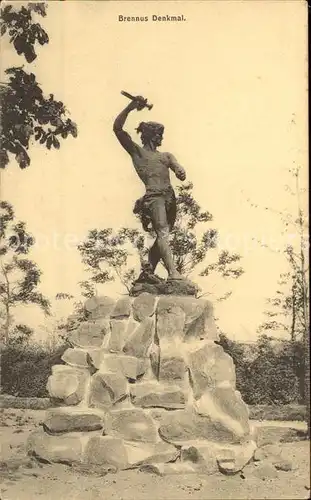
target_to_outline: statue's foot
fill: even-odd
[[[182,280],[186,280],[186,278],[179,273],[177,272],[173,272],[175,273],[172,273],[168,276],[167,281]]]

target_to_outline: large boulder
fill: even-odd
[[[234,474],[242,470],[252,459],[257,446],[254,441],[251,440],[242,444],[232,445],[226,445],[225,447],[217,446],[214,452],[217,460],[218,466],[220,471],[227,474]]]
[[[61,358],[67,365],[78,368],[88,368],[89,366],[88,358],[88,354],[87,350],[75,348],[68,348],[63,354]]]
[[[179,454],[175,447],[163,442],[155,443],[140,443],[133,441],[125,441],[119,437],[105,436],[94,436],[89,439],[85,447],[83,460],[85,464],[100,466],[103,471],[127,469],[160,462],[165,463],[173,461],[177,459]]]
[[[168,310],[172,307],[180,307],[185,314],[184,331],[184,338],[186,341],[190,341],[194,339],[208,338],[211,340],[217,340],[218,336],[217,328],[214,319],[213,308],[212,303],[204,299],[197,299],[193,297],[175,296],[160,296],[157,306],[157,314],[162,314],[162,311]]]
[[[189,347],[186,354],[188,367],[190,372],[190,379],[195,399],[199,399],[208,389],[213,388],[220,387],[224,385],[234,389],[236,380],[234,364],[232,359],[228,354],[224,352],[223,348],[212,341],[197,342],[193,342]]]
[[[84,398],[86,385],[90,377],[88,371],[74,368],[70,366],[62,365],[55,365],[52,369],[52,373],[48,379],[47,388],[51,399],[61,402],[65,405],[75,405],[81,402]]]
[[[192,409],[188,408],[184,410],[178,410],[174,412],[170,412],[164,416],[164,418],[159,427],[160,436],[166,441],[175,444],[185,444],[190,441],[197,440],[207,440],[212,442],[216,442],[233,444],[237,444],[246,439],[247,433],[245,429],[237,422],[232,423],[230,418],[226,419],[216,418],[219,416],[211,412],[204,415],[196,412]]]
[[[109,318],[111,313],[114,308],[115,304],[115,300],[107,296],[94,296],[86,301],[84,307],[86,311],[90,316],[92,320]]]
[[[107,349],[112,352],[118,352],[122,351],[126,339],[127,329],[127,323],[121,319],[112,319],[110,325],[111,323],[111,332],[110,337],[108,341]]]
[[[149,408],[159,407],[169,409],[177,409],[184,408],[186,403],[186,398],[185,393],[178,385],[166,384],[155,382],[143,382],[131,386],[131,399],[133,404],[138,407]]]
[[[113,405],[126,397],[128,393],[128,384],[126,378],[122,374],[108,371],[106,372],[97,372],[92,378],[89,391],[88,402],[89,406],[93,408],[97,408],[105,410],[113,406]]]
[[[153,340],[154,334],[154,319],[148,317],[144,319],[128,338],[123,348],[123,352],[128,355],[136,357],[145,357],[151,344]]]
[[[208,301],[203,301],[201,305],[203,311],[196,317],[192,317],[189,313],[185,327],[185,340],[188,342],[194,340],[198,340],[206,339],[215,341],[219,339],[219,335],[214,319],[214,315],[213,308],[212,304]]]
[[[89,465],[100,465],[108,470],[115,469],[115,470],[127,468],[129,464],[126,449],[122,439],[110,436],[94,436],[88,440],[84,452],[83,462]]]
[[[125,377],[131,381],[134,381],[138,378],[142,376],[145,372],[147,368],[147,359],[139,358],[132,356],[125,355],[124,353],[107,353],[102,356],[102,360],[99,366],[100,372],[106,372],[108,371],[123,375]]]
[[[236,443],[241,442],[249,437],[251,431],[248,416],[248,409],[243,401],[239,392],[230,387],[216,387],[205,392],[200,399],[194,402],[194,409],[198,415],[209,419],[213,426],[229,433],[232,435],[232,440]]]
[[[91,347],[101,347],[103,343],[104,338],[110,331],[110,325],[108,320],[99,320],[95,321],[88,321],[82,322],[76,330],[70,333],[68,339],[70,343],[78,347],[86,348]]]
[[[130,409],[115,410],[106,415],[105,424],[105,434],[131,441],[138,441],[148,443],[156,443],[158,440],[157,428],[152,418],[141,409],[129,408]]]
[[[173,384],[179,384],[184,385],[188,377],[188,368],[186,362],[182,353],[178,346],[165,344],[161,350],[160,348],[159,364],[159,368],[158,377],[160,381]]]
[[[62,434],[70,432],[82,432],[99,430],[103,428],[103,423],[101,418],[99,415],[88,410],[71,411],[59,409],[50,411],[46,419],[43,424],[43,429],[50,434]]]
[[[137,297],[133,302],[132,306],[133,314],[134,319],[140,322],[146,318],[154,314],[155,310],[156,301],[156,297],[154,295],[144,292]]]
[[[184,335],[185,313],[183,309],[172,301],[171,303],[168,303],[166,307],[162,306],[161,309],[157,308],[157,322],[156,335],[161,344],[161,340],[172,341],[179,339],[182,340]]]
[[[53,436],[48,434],[42,429],[33,432],[30,436],[27,442],[26,447],[28,454],[50,463],[54,462],[67,463],[69,464],[82,462],[83,438],[80,434],[76,433],[73,435]]]
[[[131,312],[131,302],[130,297],[126,296],[121,298],[117,301],[113,310],[111,313],[111,318],[115,318],[124,319],[129,317]]]

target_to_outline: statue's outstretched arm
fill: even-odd
[[[117,117],[114,122],[113,126],[113,130],[117,138],[124,149],[130,154],[132,154],[136,145],[133,141],[129,134],[123,129],[123,127],[130,111],[137,109],[137,104],[133,100]]]
[[[179,180],[184,181],[186,178],[186,173],[184,168],[178,163],[176,159],[171,153],[167,153],[169,162],[169,168],[174,172],[176,176]]]

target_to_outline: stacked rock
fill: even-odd
[[[101,467],[105,470],[137,467],[154,470],[161,474],[184,472],[202,472],[210,474],[219,470],[233,473],[239,471],[252,457],[256,448],[249,422],[248,410],[235,386],[235,371],[232,359],[217,343],[217,333],[211,302],[189,296],[156,296],[146,292],[134,298],[126,296],[116,301],[108,297],[94,297],[84,304],[89,318],[73,331],[68,339],[71,345],[62,356],[64,364],[54,365],[47,385],[50,397],[55,406],[48,414],[42,429],[33,433],[28,442],[28,453],[49,462],[81,463]]]

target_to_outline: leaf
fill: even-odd
[[[43,130],[42,132],[43,134],[40,140],[40,144],[44,144],[46,140],[46,134]]]
[[[28,6],[29,10],[32,10],[43,17],[47,16],[46,15],[46,11],[47,5],[43,3],[29,3]]]
[[[21,169],[23,169],[30,165],[30,159],[28,155],[24,149],[22,149],[16,155],[16,159]]]
[[[49,135],[51,136],[48,136],[46,143],[47,148],[50,150],[53,142],[53,136]]]
[[[60,147],[60,143],[58,139],[54,136],[53,137],[53,144],[54,148],[59,149]]]
[[[76,124],[72,122],[71,125],[71,133],[74,138],[76,138],[78,134],[77,130],[77,126]]]
[[[33,47],[31,46],[29,46],[25,48],[24,53],[26,60],[28,63],[32,63],[37,57],[36,53],[35,52]]]
[[[26,41],[24,36],[18,36],[14,39],[13,44],[15,49],[18,55],[21,55],[25,50],[25,41]]]
[[[37,38],[40,45],[43,45],[49,42],[49,38],[47,33],[39,26],[39,28],[37,34]]]
[[[38,119],[39,123],[43,125],[48,124],[49,120],[49,117],[46,116],[42,114],[42,115],[38,117]],[[40,111],[41,113],[41,110]]]
[[[2,23],[1,24],[0,33],[2,37],[6,32],[7,28],[6,24]]]
[[[70,300],[74,298],[75,297],[71,294],[63,292],[60,292],[56,294],[55,299],[58,300]]]

